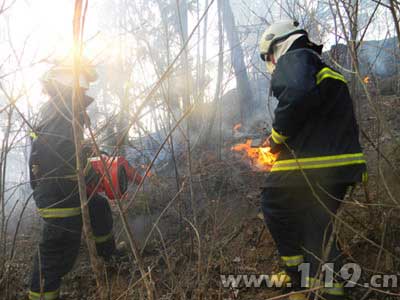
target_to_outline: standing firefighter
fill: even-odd
[[[278,274],[291,281],[291,286],[295,289],[324,286],[320,291],[325,299],[345,299],[343,284],[336,274],[333,285],[325,285],[319,276],[321,262],[334,263],[334,271],[338,272],[341,267],[341,255],[332,227],[334,217],[349,186],[366,179],[366,168],[365,161],[358,139],[358,127],[354,114],[352,102],[344,76],[323,62],[320,56],[323,48],[309,41],[307,31],[299,28],[298,22],[282,21],[268,27],[262,36],[260,43],[260,53],[271,76],[271,86],[273,94],[279,101],[274,114],[272,133],[267,142],[271,147],[272,153],[278,153],[278,157],[267,177],[267,183],[262,194],[262,207],[266,223],[275,241],[286,271]],[[288,299],[306,299],[305,294],[297,294]],[[299,273],[299,266],[303,263],[310,263],[300,266],[303,271]]]
[[[32,136],[33,141],[30,159],[31,185],[34,191],[34,199],[38,208],[38,212],[43,220],[41,239],[34,261],[31,285],[28,298],[32,300],[41,299],[49,300],[58,299],[60,286],[62,277],[70,271],[77,257],[80,245],[82,225],[80,201],[77,181],[75,148],[72,124],[72,98],[73,74],[71,65],[56,65],[45,74],[43,81],[44,92],[49,96],[48,102],[41,108],[40,113],[39,125],[35,128],[35,132]],[[91,222],[94,233],[98,254],[107,260],[115,252],[115,244],[112,229],[113,222],[110,208],[107,200],[99,195],[90,198],[89,207]],[[90,84],[97,76],[95,71],[91,66],[87,66],[82,68],[79,82],[83,97],[80,115],[80,122],[83,127],[86,118],[84,110],[94,99],[84,95]],[[86,176],[92,180],[94,176]]]

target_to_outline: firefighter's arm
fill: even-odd
[[[275,114],[271,136],[271,144],[272,148],[277,145],[284,144],[287,140],[296,135],[310,115],[321,103],[321,99],[318,87],[316,81],[316,77],[318,66],[318,58],[314,54],[307,51],[297,51],[284,55],[279,61],[276,71],[273,75],[271,84],[273,92],[279,102],[275,110]]]

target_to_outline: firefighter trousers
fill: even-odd
[[[319,199],[314,195],[310,187],[273,187],[265,188],[262,193],[262,208],[266,224],[276,244],[287,274],[292,278],[294,287],[301,284],[308,288],[315,280],[322,262],[327,263],[334,263],[334,270],[335,274],[342,268],[341,253],[336,240],[335,234],[332,234],[334,217],[331,215],[336,213],[349,185],[345,184],[335,184],[337,185],[314,186],[314,190]],[[339,296],[344,293],[343,285],[335,283],[334,287],[326,292]],[[299,267],[303,262],[308,264],[301,265],[310,269],[299,272]]]
[[[58,299],[60,286],[62,277],[68,273],[72,268],[78,255],[81,241],[82,224],[82,220],[79,206],[75,207],[49,208],[39,208],[39,213],[43,219],[41,235],[41,240],[37,252],[34,257],[33,269],[29,294],[29,300],[43,299],[48,300]],[[112,231],[113,223],[111,210],[107,200],[99,195],[95,195],[89,202],[89,213],[98,255],[108,259],[115,250],[115,243]],[[49,200],[47,199],[42,199],[43,194],[39,194],[35,199],[36,203],[40,204]],[[68,203],[73,203],[77,204],[78,199],[69,199]]]

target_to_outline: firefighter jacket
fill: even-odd
[[[353,183],[361,181],[366,175],[365,159],[362,152],[358,138],[358,126],[355,118],[352,101],[344,76],[323,62],[317,52],[311,49],[301,47],[296,49],[291,49],[279,59],[271,79],[271,86],[273,94],[278,100],[278,104],[275,110],[271,140],[271,146],[273,151],[279,152],[278,157],[267,176],[267,187],[306,185],[310,183]]]
[[[76,162],[74,137],[72,123],[72,93],[71,89],[67,89],[60,93],[55,93],[47,103],[40,109],[39,116],[39,122],[32,137],[32,145],[29,163],[31,183],[33,189],[39,181],[53,181],[59,179],[63,179],[74,178],[76,173]],[[83,124],[83,113],[80,113],[80,123]]]

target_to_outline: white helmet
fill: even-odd
[[[70,64],[57,63],[56,65],[51,68],[46,72],[42,78],[42,82],[47,83],[55,82],[63,85],[69,87],[73,87],[74,84],[73,69],[72,65]],[[89,64],[82,63],[81,68],[81,72],[79,82],[80,87],[84,89],[88,89],[91,82],[97,80],[97,73],[94,67]]]
[[[272,53],[272,47],[273,45],[286,39],[290,36],[294,34],[307,34],[307,32],[303,29],[298,28],[299,22],[291,20],[286,20],[284,21],[280,21],[273,24],[268,27],[263,34],[260,40],[259,46],[261,59],[265,61],[266,59],[266,55]]]

